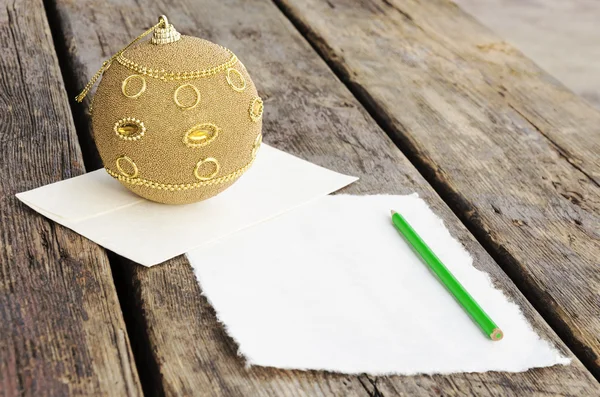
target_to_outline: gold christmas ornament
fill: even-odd
[[[262,124],[263,104],[245,67],[230,50],[205,40],[179,34],[165,16],[160,16],[158,24],[145,32],[106,62],[76,99],[80,103],[98,79],[103,76],[93,99],[92,122],[95,141],[107,172],[136,194],[153,201],[171,204],[191,203],[212,197],[233,184],[252,164],[262,141]],[[139,41],[151,32],[151,40]]]

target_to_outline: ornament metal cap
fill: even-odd
[[[169,24],[167,17],[162,14],[159,18],[159,25],[154,30],[153,35],[151,39],[152,44],[160,45],[172,43],[180,40],[181,36],[179,32],[174,28],[172,24]]]

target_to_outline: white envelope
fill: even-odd
[[[253,167],[228,189],[213,198],[197,203],[185,205],[167,205],[151,202],[133,194],[105,172],[101,170],[18,194],[18,198],[27,205],[48,218],[69,228],[110,250],[145,266],[152,266],[248,227],[274,217],[316,198],[326,195],[354,182],[359,178],[343,175],[323,168],[263,144]]]

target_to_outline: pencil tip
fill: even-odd
[[[391,209],[391,214],[392,216],[397,213],[396,211],[392,210]]]

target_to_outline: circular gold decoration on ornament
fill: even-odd
[[[189,129],[184,136],[183,141],[185,145],[191,148],[196,148],[208,145],[210,143],[218,136],[220,129],[215,124],[211,123],[203,123],[195,126]]]
[[[233,68],[228,68],[230,69],[227,69],[226,79],[231,88],[238,92],[241,92],[245,90],[246,86],[246,82],[242,74],[237,70]],[[233,80],[233,76],[235,75],[239,81],[237,86]]]
[[[255,158],[262,143],[262,134],[259,134],[255,140],[252,150],[252,157]]]
[[[129,76],[122,82],[122,91],[123,95],[129,98],[134,99],[135,99],[141,96],[145,91],[147,86],[146,81],[144,77],[138,74],[134,74]],[[142,83],[142,85],[138,92],[134,94],[128,94],[127,91],[127,86],[130,81],[135,78],[140,79],[141,79]]]
[[[263,100],[259,97],[255,97],[251,102],[249,109],[249,113],[250,117],[253,122],[257,122],[262,116],[264,108]]]
[[[173,98],[177,106],[185,110],[189,110],[194,108],[199,104],[201,97],[199,90],[192,84],[187,83],[180,86],[175,90]],[[179,91],[186,87],[191,87],[193,90],[195,94],[196,98],[194,103],[190,105],[185,105],[180,102],[178,98],[179,93]]]
[[[220,169],[220,166],[218,162],[215,158],[210,157],[205,159],[198,162],[194,170],[194,175],[198,180],[205,181],[213,179],[218,173]],[[208,175],[201,175],[200,173],[200,169],[203,165],[209,163],[215,164],[214,165],[214,170]]]
[[[116,166],[118,170],[123,176],[129,178],[133,178],[131,179],[138,177],[139,171],[137,166],[132,159],[127,156],[122,156],[116,159]],[[129,172],[124,168],[130,168]],[[124,162],[126,164],[121,164]]]
[[[115,133],[120,139],[132,141],[138,140],[142,138],[146,132],[146,128],[143,123],[138,119],[129,117],[118,120],[114,125],[113,129]]]

